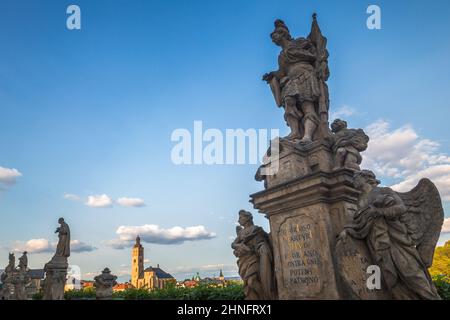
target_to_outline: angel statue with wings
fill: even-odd
[[[353,218],[352,224],[345,227],[338,239],[346,242],[349,237],[363,241],[367,247],[373,263],[380,267],[382,284],[388,293],[395,299],[440,299],[431,279],[428,269],[432,264],[434,252],[442,227],[444,216],[441,200],[435,185],[429,179],[422,179],[414,189],[406,193],[398,193],[387,187],[378,187],[379,182],[372,171],[364,170],[354,174],[354,187],[361,191],[359,200],[358,209]]]
[[[330,135],[328,124],[329,96],[326,82],[329,76],[328,61],[328,52],[326,48],[327,39],[322,35],[316,19],[316,14],[314,14],[311,32],[307,38],[292,38],[288,28],[282,20],[275,20],[275,29],[271,34],[272,41],[283,49],[278,58],[279,70],[264,74],[263,78],[270,86],[276,102],[279,107],[283,106],[285,111],[284,117],[292,132],[287,136],[288,140],[307,143]]]

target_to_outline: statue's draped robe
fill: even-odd
[[[433,285],[428,271],[419,254],[413,241],[409,235],[407,227],[402,221],[401,217],[407,209],[399,195],[389,188],[375,188],[369,195],[368,204],[376,208],[376,214],[371,214],[366,207],[361,208],[355,215],[352,225],[346,227],[347,233],[354,238],[365,240],[376,265],[380,267],[384,283],[395,299],[440,299]]]
[[[232,246],[236,249],[241,245],[245,245],[250,251],[238,256],[238,263],[239,273],[244,282],[244,288],[247,299],[263,299],[265,300],[274,299],[275,288],[273,269],[273,260],[272,251],[268,240],[268,236],[262,228],[257,226],[252,226],[242,230]]]
[[[59,232],[59,236],[58,234],[59,239],[56,250],[56,256],[69,257],[70,255],[70,229],[68,225],[64,222],[60,225]]]

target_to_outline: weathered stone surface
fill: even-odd
[[[2,288],[0,291],[0,299],[3,300],[7,300],[12,299],[12,298],[14,294],[14,290],[13,277],[15,269],[15,257],[14,253],[9,253],[9,262],[3,273],[2,273],[0,277],[2,284]]]
[[[14,288],[14,292],[12,298],[14,300],[26,300],[27,298],[27,293],[26,289],[31,283],[31,279],[29,275],[28,274],[28,270],[26,269],[18,269],[13,274],[11,283],[13,284]]]
[[[334,256],[335,238],[356,209],[358,193],[353,187],[352,182],[353,170],[343,169],[327,173],[319,171],[290,181],[255,194],[251,195],[252,202],[257,209],[268,217],[272,236],[276,276],[279,299],[337,299],[342,298],[342,292],[338,286]]]
[[[312,173],[319,172],[330,172],[334,164],[330,143],[325,140],[317,141],[306,144],[301,144],[292,142],[286,139],[279,139],[279,146],[278,157],[270,158],[270,161],[259,168],[255,178],[258,181],[265,181],[265,187],[270,188],[279,185],[297,178],[306,176]],[[269,165],[272,168],[279,168],[269,175],[262,175],[261,170]],[[272,152],[269,149],[268,153]]]
[[[64,300],[64,288],[66,281],[67,276],[68,262],[66,257],[54,256],[44,267],[44,269],[46,274],[43,286],[43,300]]]
[[[340,119],[335,119],[331,125],[333,135],[329,138],[332,140],[332,148],[335,162],[334,169],[344,168],[352,169],[360,172],[360,165],[362,161],[361,153],[367,149],[369,138],[362,129],[347,129],[347,122]]]
[[[327,81],[329,76],[328,61],[327,40],[322,34],[316,19],[316,15],[313,15],[313,21],[310,34],[306,39],[301,37],[294,39],[291,35],[288,28],[282,20],[275,20],[275,28],[271,35],[272,42],[282,49],[278,58],[279,69],[265,74],[263,78],[270,86],[277,105],[285,109],[285,119],[291,131],[287,139],[304,143],[322,139],[329,134],[328,121],[329,99]]]
[[[326,82],[329,75],[327,61],[326,38],[322,36],[314,15],[311,33],[307,38],[293,39],[283,21],[277,20],[271,37],[274,43],[282,48],[278,61],[279,69],[264,75],[263,79],[269,83],[277,105],[285,109],[285,119],[292,132],[287,138],[273,140],[255,177],[256,181],[264,181],[265,190],[250,196],[254,207],[269,218],[278,298],[286,299],[439,299],[427,269],[431,265],[434,250],[441,230],[443,219],[442,204],[437,190],[431,181],[424,179],[412,191],[402,194],[387,188],[377,188],[378,182],[372,172],[360,171],[362,157],[360,153],[366,150],[369,138],[362,129],[348,129],[345,121],[338,119],[333,122],[331,132],[328,127],[328,114],[329,100]],[[379,277],[381,288],[375,289],[367,285],[370,275],[367,270],[381,270]],[[255,296],[261,293],[261,289],[255,289]]]
[[[236,230],[237,236],[231,245],[234,254],[238,259],[237,263],[239,269],[239,273],[244,282],[244,292],[247,300],[267,300],[276,299],[277,296],[273,265],[273,252],[270,237],[262,228],[253,224],[253,218],[251,213],[244,210],[239,211],[239,222],[240,226]]]
[[[431,266],[435,247],[442,227],[444,216],[441,200],[438,191],[432,182],[427,179],[422,179],[414,189],[407,193],[398,193],[389,188],[381,188],[377,186],[379,183],[372,171],[364,170],[355,174],[354,184],[361,192],[358,204],[358,209],[355,214],[351,225],[346,226],[339,237],[339,241],[348,241],[349,237],[362,240],[370,250],[371,261],[381,269],[383,289],[392,294],[392,299],[440,299],[431,279],[428,269]]]
[[[366,245],[363,241],[351,238],[350,238],[345,241],[338,241],[335,250],[335,254],[337,265],[337,273],[340,280],[342,295],[343,299],[360,300],[384,300],[392,298],[386,289],[370,289],[367,285],[367,281],[369,278],[368,267],[374,265],[369,251]]]
[[[105,268],[102,272],[102,274],[95,277],[94,280],[94,286],[96,289],[96,298],[99,300],[107,300],[112,298],[113,291],[113,287],[117,284],[117,276],[111,274],[111,272],[109,268]]]
[[[45,265],[44,269],[46,274],[43,286],[43,300],[64,300],[64,287],[66,282],[68,266],[68,258],[70,255],[70,228],[63,218],[59,218],[58,223],[61,225],[55,231],[58,235],[59,240],[57,246],[55,254],[49,262]]]

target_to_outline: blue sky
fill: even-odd
[[[126,279],[131,259],[129,249],[113,249],[107,242],[118,237],[116,232],[120,226],[156,225],[165,232],[172,227],[203,226],[206,239],[175,244],[145,243],[147,265],[156,264],[182,278],[198,271],[203,275],[217,274],[222,267],[227,275],[237,274],[230,244],[238,209],[252,210],[248,195],[262,189],[262,184],[252,180],[258,165],[210,166],[175,166],[169,156],[174,145],[170,138],[176,128],[192,129],[195,120],[202,120],[205,128],[229,129],[240,128],[279,128],[282,134],[287,134],[281,110],[275,107],[269,88],[261,79],[262,74],[275,69],[278,50],[269,39],[274,19],[283,18],[295,37],[309,34],[312,12],[317,12],[322,30],[329,40],[331,112],[348,120],[350,126],[365,128],[374,135],[364,163],[376,171],[385,184],[407,188],[423,173],[429,173],[438,183],[447,213],[450,208],[449,107],[450,5],[449,1],[338,1],[198,1],[42,1],[2,0],[0,4],[0,112],[0,167],[19,170],[15,184],[3,184],[0,194],[0,266],[7,265],[8,249],[24,247],[29,239],[57,240],[53,233],[59,216],[64,216],[72,227],[72,237],[86,245],[79,250],[97,249],[73,254],[70,263],[80,265],[87,278],[107,266]],[[85,205],[87,197],[104,194],[114,201],[122,197],[143,199],[144,207],[125,207],[114,203],[112,207],[96,208]],[[82,30],[71,31],[66,28],[66,7],[73,3],[81,7]],[[382,30],[369,30],[366,26],[368,4],[379,4],[382,14]],[[51,252],[30,253],[30,267],[39,268],[51,257]],[[265,219],[254,211],[255,223],[268,227]],[[77,195],[80,200],[72,201],[64,198],[65,194]]]

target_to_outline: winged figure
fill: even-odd
[[[425,299],[435,300],[440,298],[429,274],[428,269],[432,264],[434,251],[440,234],[444,218],[444,214],[440,196],[434,184],[429,179],[422,179],[414,189],[406,193],[398,193],[387,187],[378,187],[379,182],[372,171],[365,170],[355,173],[354,186],[361,191],[359,200],[358,209],[353,218],[351,225],[345,227],[338,239],[345,241],[347,237],[362,240],[366,243],[373,262],[380,267],[383,284],[394,299]]]

